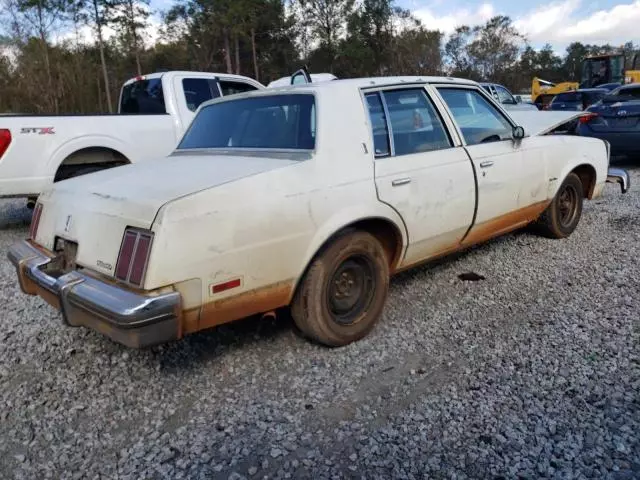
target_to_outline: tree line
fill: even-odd
[[[548,44],[536,51],[508,16],[497,16],[478,26],[460,26],[448,38],[440,31],[427,29],[410,11],[397,6],[394,0],[275,0],[178,0],[163,13],[157,41],[150,43],[148,35],[152,12],[148,0],[0,0],[0,82],[0,113],[87,113],[116,111],[121,83],[133,76],[167,69],[226,72],[250,76],[264,83],[291,73],[302,65],[307,65],[312,72],[330,72],[340,77],[391,75],[450,75],[501,83],[515,91],[528,91],[534,75],[554,82],[580,80],[580,61],[587,55],[615,51],[615,46],[572,43],[561,57]],[[623,46],[629,61],[636,46],[629,42]],[[85,42],[81,33],[89,27],[93,41]]]

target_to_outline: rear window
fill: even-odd
[[[165,114],[166,111],[161,78],[155,78],[149,79],[138,80],[123,87],[121,98],[120,113],[129,114]]]
[[[553,101],[556,102],[580,102],[581,97],[579,93],[575,92],[566,92],[564,93],[560,93],[556,95]]]
[[[227,101],[206,106],[197,114],[187,132],[180,143],[177,149],[223,148],[227,149],[244,148],[310,150],[315,148],[316,129],[315,120],[315,100],[313,95],[306,94],[279,95],[261,96]]]

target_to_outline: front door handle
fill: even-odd
[[[392,186],[399,186],[409,184],[411,181],[411,179],[407,177],[408,178],[404,178],[393,180],[392,182]]]
[[[482,168],[486,168],[490,167],[495,163],[492,161],[484,161],[480,163],[480,167]]]

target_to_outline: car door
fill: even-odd
[[[182,129],[186,129],[193,119],[198,108],[201,104],[209,100],[220,97],[221,94],[217,79],[210,76],[206,77],[201,77],[190,75],[176,75],[173,80],[173,87],[177,100],[177,106],[180,119],[182,123]]]
[[[450,119],[445,119],[437,109],[424,87],[420,85],[371,90],[365,91],[365,100],[368,108],[373,137],[375,182],[379,199],[393,207],[403,217],[408,233],[409,244],[402,266],[410,265],[457,248],[472,222],[475,205],[475,184],[473,170],[470,159],[463,147]]]
[[[533,219],[544,209],[547,196],[546,163],[540,141],[540,137],[527,137],[514,140],[513,133],[516,125],[475,86],[460,86],[438,85],[436,89],[455,122],[475,169],[478,187],[478,205],[473,227],[465,238],[464,243],[477,243],[510,230]]]

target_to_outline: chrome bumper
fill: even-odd
[[[623,169],[615,168],[609,168],[607,177],[606,182],[611,183],[619,183],[621,188],[621,193],[625,193],[629,190],[630,186],[630,177],[627,171]]]
[[[74,271],[55,277],[48,274],[47,269],[54,259],[53,255],[37,248],[27,240],[15,244],[9,249],[8,258],[16,268],[21,288],[27,294],[38,295],[61,311],[63,320],[68,326],[85,326],[97,331],[126,346],[138,348],[163,343],[180,337],[181,301],[179,292],[170,292],[157,295],[147,295],[133,292],[98,279],[81,271]]]

